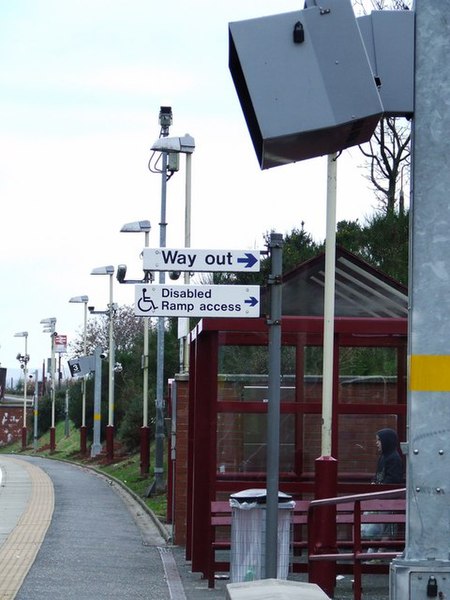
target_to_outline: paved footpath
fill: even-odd
[[[224,599],[227,580],[217,580],[215,589],[208,589],[207,583],[198,573],[192,574],[184,557],[184,549],[167,544],[168,533],[144,508],[117,483],[87,468],[72,464],[33,456],[0,455],[0,600],[203,600]],[[366,596],[366,600],[387,600],[385,583],[378,589],[374,588]],[[351,582],[347,578],[347,585],[336,592],[335,599],[352,599]]]
[[[158,599],[186,600],[173,554],[150,516],[116,484],[91,470],[66,463],[34,457],[0,455],[1,482],[0,487],[0,600],[48,600]]]

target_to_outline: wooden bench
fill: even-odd
[[[398,496],[405,496],[405,489],[320,500],[315,500],[310,503],[308,518],[308,562],[326,561],[336,563],[336,574],[352,573],[354,577],[354,600],[361,600],[362,594],[362,573],[389,573],[389,564],[378,564],[365,561],[389,561],[400,555],[405,545],[404,530],[406,519],[406,499]],[[315,551],[320,545],[314,519],[320,519],[320,507],[335,505],[336,509],[336,522],[338,530],[347,531],[348,535],[336,541],[336,552],[329,552]],[[384,534],[378,539],[363,539],[361,535],[361,523],[374,523],[395,526],[396,532],[395,538]],[[377,550],[376,552],[369,552],[369,548]]]
[[[207,570],[204,577],[208,579],[208,587],[214,588],[216,575],[218,573],[228,573],[230,569],[230,565],[229,560],[218,559],[216,553],[220,551],[230,551],[231,547],[231,534],[232,510],[228,501],[211,501],[210,529],[210,543]],[[300,552],[307,549],[308,545],[306,530],[308,518],[308,513],[309,501],[301,500],[297,500],[292,515],[293,535],[291,546],[294,552]],[[306,572],[307,568],[307,564],[306,562],[296,568]]]

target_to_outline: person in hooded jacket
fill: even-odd
[[[376,444],[379,456],[373,483],[382,484],[393,484],[402,483],[404,479],[403,470],[403,462],[398,450],[399,445],[398,434],[392,429],[386,428],[378,431],[376,435]]]
[[[377,462],[376,471],[372,483],[377,484],[400,484],[404,482],[403,462],[398,450],[399,444],[398,436],[395,430],[388,428],[380,429],[376,434],[376,445],[379,456]],[[395,526],[375,523],[364,523],[361,528],[361,534],[363,539],[390,538],[395,536]],[[367,552],[376,552],[376,549],[369,548]]]

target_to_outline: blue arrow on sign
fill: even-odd
[[[250,253],[246,253],[244,257],[238,258],[237,261],[239,263],[246,263],[245,266],[246,268],[250,268],[257,263],[257,259],[254,255]]]
[[[258,301],[255,297],[251,296],[251,297],[245,300],[244,303],[246,303],[253,307],[258,303]]]

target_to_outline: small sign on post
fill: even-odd
[[[148,284],[138,284],[135,288],[135,315],[146,317],[218,317],[237,318],[260,317],[260,286],[228,285],[204,285],[200,286],[182,285]]]
[[[200,249],[182,248],[184,249],[164,248],[144,248],[143,253],[143,270],[156,271],[210,272],[259,272],[260,268],[260,251],[236,250],[222,250]]]

